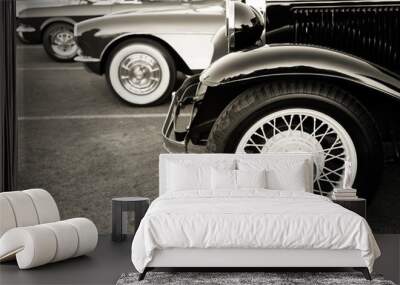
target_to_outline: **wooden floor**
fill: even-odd
[[[96,250],[88,256],[84,256],[28,270],[19,270],[15,262],[4,263],[0,265],[0,285],[32,284],[100,284],[115,284],[122,273],[131,272],[135,270],[131,262],[130,256],[131,238],[126,241],[119,243],[112,242],[109,235],[101,235]]]

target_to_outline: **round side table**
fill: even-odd
[[[143,197],[121,197],[117,198],[112,198],[112,241],[122,241],[126,239],[127,232],[128,218],[127,212],[133,211],[135,215],[135,229],[133,234],[135,234],[138,228],[140,223],[146,212],[150,204],[150,199]]]

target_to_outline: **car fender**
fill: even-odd
[[[204,69],[209,65],[211,58],[213,48],[212,39],[217,31],[224,23],[224,19],[221,8],[211,13],[207,13],[183,7],[178,9],[167,9],[164,11],[157,11],[144,13],[134,12],[109,15],[84,21],[77,24],[76,35],[83,46],[91,46],[90,50],[86,50],[88,56],[102,60],[104,59],[104,55],[108,53],[108,49],[118,43],[123,39],[127,39],[141,35],[146,35],[157,38],[166,43],[176,51],[191,70]]]
[[[191,41],[187,40],[187,35],[183,34],[166,34],[152,33],[126,33],[115,38],[105,46],[100,56],[101,61],[105,60],[106,56],[112,48],[118,43],[128,40],[138,38],[148,38],[153,39],[167,47],[183,61],[189,70],[203,70],[208,66],[211,60],[213,49],[212,41],[213,35],[199,35],[193,36]],[[194,58],[193,54],[197,54]]]
[[[40,29],[42,31],[48,26],[53,23],[58,22],[62,22],[72,24],[70,25],[75,25],[76,23],[73,19],[66,17],[53,17],[46,20],[41,24]]]
[[[215,87],[240,81],[259,80],[264,77],[277,76],[285,76],[289,75],[296,76],[313,76],[337,78],[352,82],[385,93],[400,100],[400,77],[397,75],[381,67],[354,56],[326,48],[314,46],[292,45],[271,45],[250,50],[232,53],[221,58],[216,61],[207,69],[202,73],[200,79],[201,83],[209,87]]]

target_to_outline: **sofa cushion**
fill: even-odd
[[[12,191],[10,192],[6,192],[0,193],[0,195],[7,199],[13,211],[15,221],[17,227],[22,227],[35,225],[39,224],[39,221],[35,206],[30,196],[22,191]]]
[[[98,234],[95,225],[89,220],[85,218],[77,218],[46,224],[42,224],[33,226],[13,228],[5,233],[0,239],[0,261],[12,259],[16,257],[17,262],[20,269],[27,269],[62,260],[86,254],[95,249],[98,239]]]
[[[21,192],[29,195],[34,204],[38,219],[39,224],[55,222],[60,220],[60,216],[58,208],[53,198],[50,193],[43,189],[28,189]]]
[[[42,189],[30,189],[23,191],[18,191],[4,192],[0,193],[0,209],[2,218],[0,224],[0,236],[10,229],[16,227],[30,226],[45,223],[60,221],[60,215],[56,203],[50,193]]]
[[[18,266],[22,269],[26,269],[42,265],[50,262],[54,262],[85,254],[95,249],[98,238],[98,234],[96,226],[89,220],[85,218],[77,218],[63,221],[59,221],[60,216],[56,203],[50,194],[46,191],[42,189],[29,189],[31,190],[8,192],[0,193],[0,262],[10,260],[17,259]]]
[[[14,228],[6,232],[0,239],[0,261],[16,258],[18,265],[20,269],[27,269],[45,264],[51,262],[55,255],[57,250],[57,241],[56,237],[51,229],[42,225],[35,225],[37,226],[20,227]]]
[[[6,232],[11,229],[16,227],[17,226],[15,217],[10,203],[7,198],[0,193],[0,237]]]
[[[49,228],[55,236],[57,241],[57,249],[55,255],[50,262],[55,262],[69,258],[75,256],[77,251],[79,242],[79,238],[78,233],[72,225],[64,221],[60,221],[58,222],[43,224],[43,226]]]

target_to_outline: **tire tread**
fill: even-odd
[[[216,145],[219,145],[218,138],[226,132],[226,128],[234,123],[238,117],[238,113],[242,113],[247,107],[255,102],[270,100],[283,95],[291,95],[300,93],[305,96],[318,94],[334,101],[352,111],[355,116],[366,126],[369,126],[370,129],[365,131],[371,134],[375,134],[373,141],[380,143],[381,141],[378,129],[378,125],[369,112],[356,98],[347,92],[331,84],[321,83],[314,81],[308,81],[292,80],[289,84],[285,84],[286,81],[279,81],[268,84],[262,84],[246,90],[227,105],[214,124],[209,136],[209,140],[207,146],[208,151],[213,152],[221,152],[221,149],[216,149]],[[373,122],[372,126],[369,122]]]
[[[297,80],[289,81],[278,81],[259,85],[248,89],[241,93],[227,105],[215,122],[209,134],[207,145],[207,152],[220,153],[232,152],[232,144],[236,140],[234,136],[241,132],[238,128],[246,118],[264,106],[277,100],[282,99],[282,96],[300,95],[305,98],[308,96],[319,97],[318,100],[327,100],[328,103],[333,104],[332,101],[348,110],[357,122],[364,137],[368,138],[368,145],[369,149],[374,151],[367,153],[368,173],[373,176],[369,178],[371,183],[362,183],[361,190],[362,196],[372,198],[377,186],[379,182],[379,178],[383,169],[383,154],[381,137],[377,123],[363,104],[348,92],[332,84],[324,82]]]

